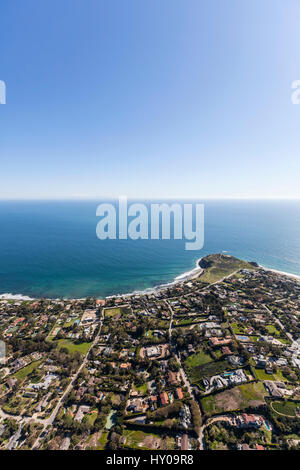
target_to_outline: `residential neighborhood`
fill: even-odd
[[[2,358],[0,372],[0,449],[79,450],[130,449],[153,450],[260,450],[300,448],[300,284],[297,280],[224,255],[212,255],[203,259],[203,273],[198,277],[148,292],[101,298],[76,299],[0,300],[0,337],[6,347],[6,357]]]

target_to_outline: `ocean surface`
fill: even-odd
[[[99,219],[96,215],[96,208],[101,201],[45,201],[39,202],[19,201],[0,201],[0,294],[20,294],[31,297],[68,298],[81,298],[87,296],[104,297],[110,295],[142,290],[173,281],[179,275],[194,268],[196,260],[210,253],[225,252],[243,259],[257,262],[266,267],[300,275],[300,201],[287,201],[212,200],[204,201],[205,207],[205,241],[203,249],[196,251],[186,251],[184,240],[110,240],[100,241],[96,235],[96,227]]]

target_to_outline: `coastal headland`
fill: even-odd
[[[155,290],[99,299],[92,297],[81,299],[0,299],[0,336],[2,356],[0,363],[0,449],[38,449],[43,450],[92,449],[96,450],[141,449],[187,450],[220,449],[234,450],[242,447],[254,450],[290,448],[297,446],[297,439],[288,436],[298,436],[300,408],[300,287],[299,280],[261,268],[256,262],[248,262],[223,253],[206,256],[197,262],[197,266],[188,276]]]
[[[300,281],[300,276],[290,273],[262,266],[254,261],[245,261],[228,254],[220,253],[215,254],[211,254],[196,260],[195,267],[191,270],[178,275],[173,281],[144,289],[121,294],[114,294],[106,297],[108,298],[133,296],[137,294],[156,292],[162,290],[167,289],[172,286],[184,283],[191,280],[199,278],[204,283],[218,282],[222,278],[227,276],[238,270],[243,268],[248,269],[259,268]],[[33,300],[37,298],[22,294],[4,293],[0,295],[0,299],[13,300]],[[70,298],[70,300],[76,300],[76,298]],[[79,300],[84,298],[82,296]]]

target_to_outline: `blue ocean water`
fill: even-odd
[[[264,266],[300,275],[300,201],[205,200],[205,243],[203,249],[196,251],[185,251],[185,240],[110,240],[100,241],[96,236],[96,225],[99,220],[96,216],[96,208],[100,201],[44,201],[40,202],[18,201],[0,201],[0,294],[6,293],[27,295],[33,297],[62,297],[79,298],[87,296],[104,296],[141,290],[169,282],[179,275],[194,268],[197,259],[210,253],[225,252],[249,261],[256,261]]]

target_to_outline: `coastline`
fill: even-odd
[[[196,266],[191,270],[185,272],[177,276],[174,280],[167,283],[144,289],[121,294],[116,294],[104,297],[108,299],[116,297],[128,297],[136,295],[148,294],[156,292],[181,283],[189,280],[193,279],[203,272],[203,269],[199,267],[200,258],[196,260]],[[31,300],[37,300],[39,297],[31,297],[21,294],[17,294],[5,293],[0,295],[0,300],[14,300],[18,301]],[[68,298],[64,300],[74,301],[75,300],[83,300],[79,298]],[[62,298],[46,298],[46,300],[59,300]]]
[[[185,272],[177,276],[174,280],[167,283],[148,288],[141,290],[134,291],[127,293],[123,293],[115,294],[108,296],[104,297],[104,299],[108,299],[116,297],[129,297],[137,295],[156,293],[167,288],[193,279],[199,276],[205,270],[199,266],[199,263],[202,258],[196,259],[196,266],[191,270]],[[33,301],[39,299],[39,297],[31,297],[26,295],[20,294],[4,293],[0,295],[0,300]],[[298,275],[278,270],[273,268],[269,268],[261,265],[258,265],[261,269],[285,276],[300,282],[300,275]],[[62,298],[65,300],[75,301],[76,300],[84,300],[84,298]],[[61,298],[44,298],[47,300],[61,300]]]
[[[0,300],[23,300],[21,301],[28,300],[36,300],[36,298],[33,298],[22,294],[18,294],[4,293],[5,294],[0,294]]]
[[[117,297],[130,297],[136,295],[149,294],[158,292],[167,288],[184,282],[193,279],[203,272],[203,269],[199,267],[200,257],[196,262],[196,266],[192,270],[184,272],[183,274],[177,276],[174,280],[169,282],[165,284],[162,284],[142,290],[134,291],[129,293],[121,294],[117,294],[106,297],[107,299]]]
[[[284,276],[292,278],[295,280],[299,280],[300,282],[300,275],[293,274],[271,268],[269,268],[259,265],[259,267],[266,271],[270,271],[280,275],[284,275]]]

